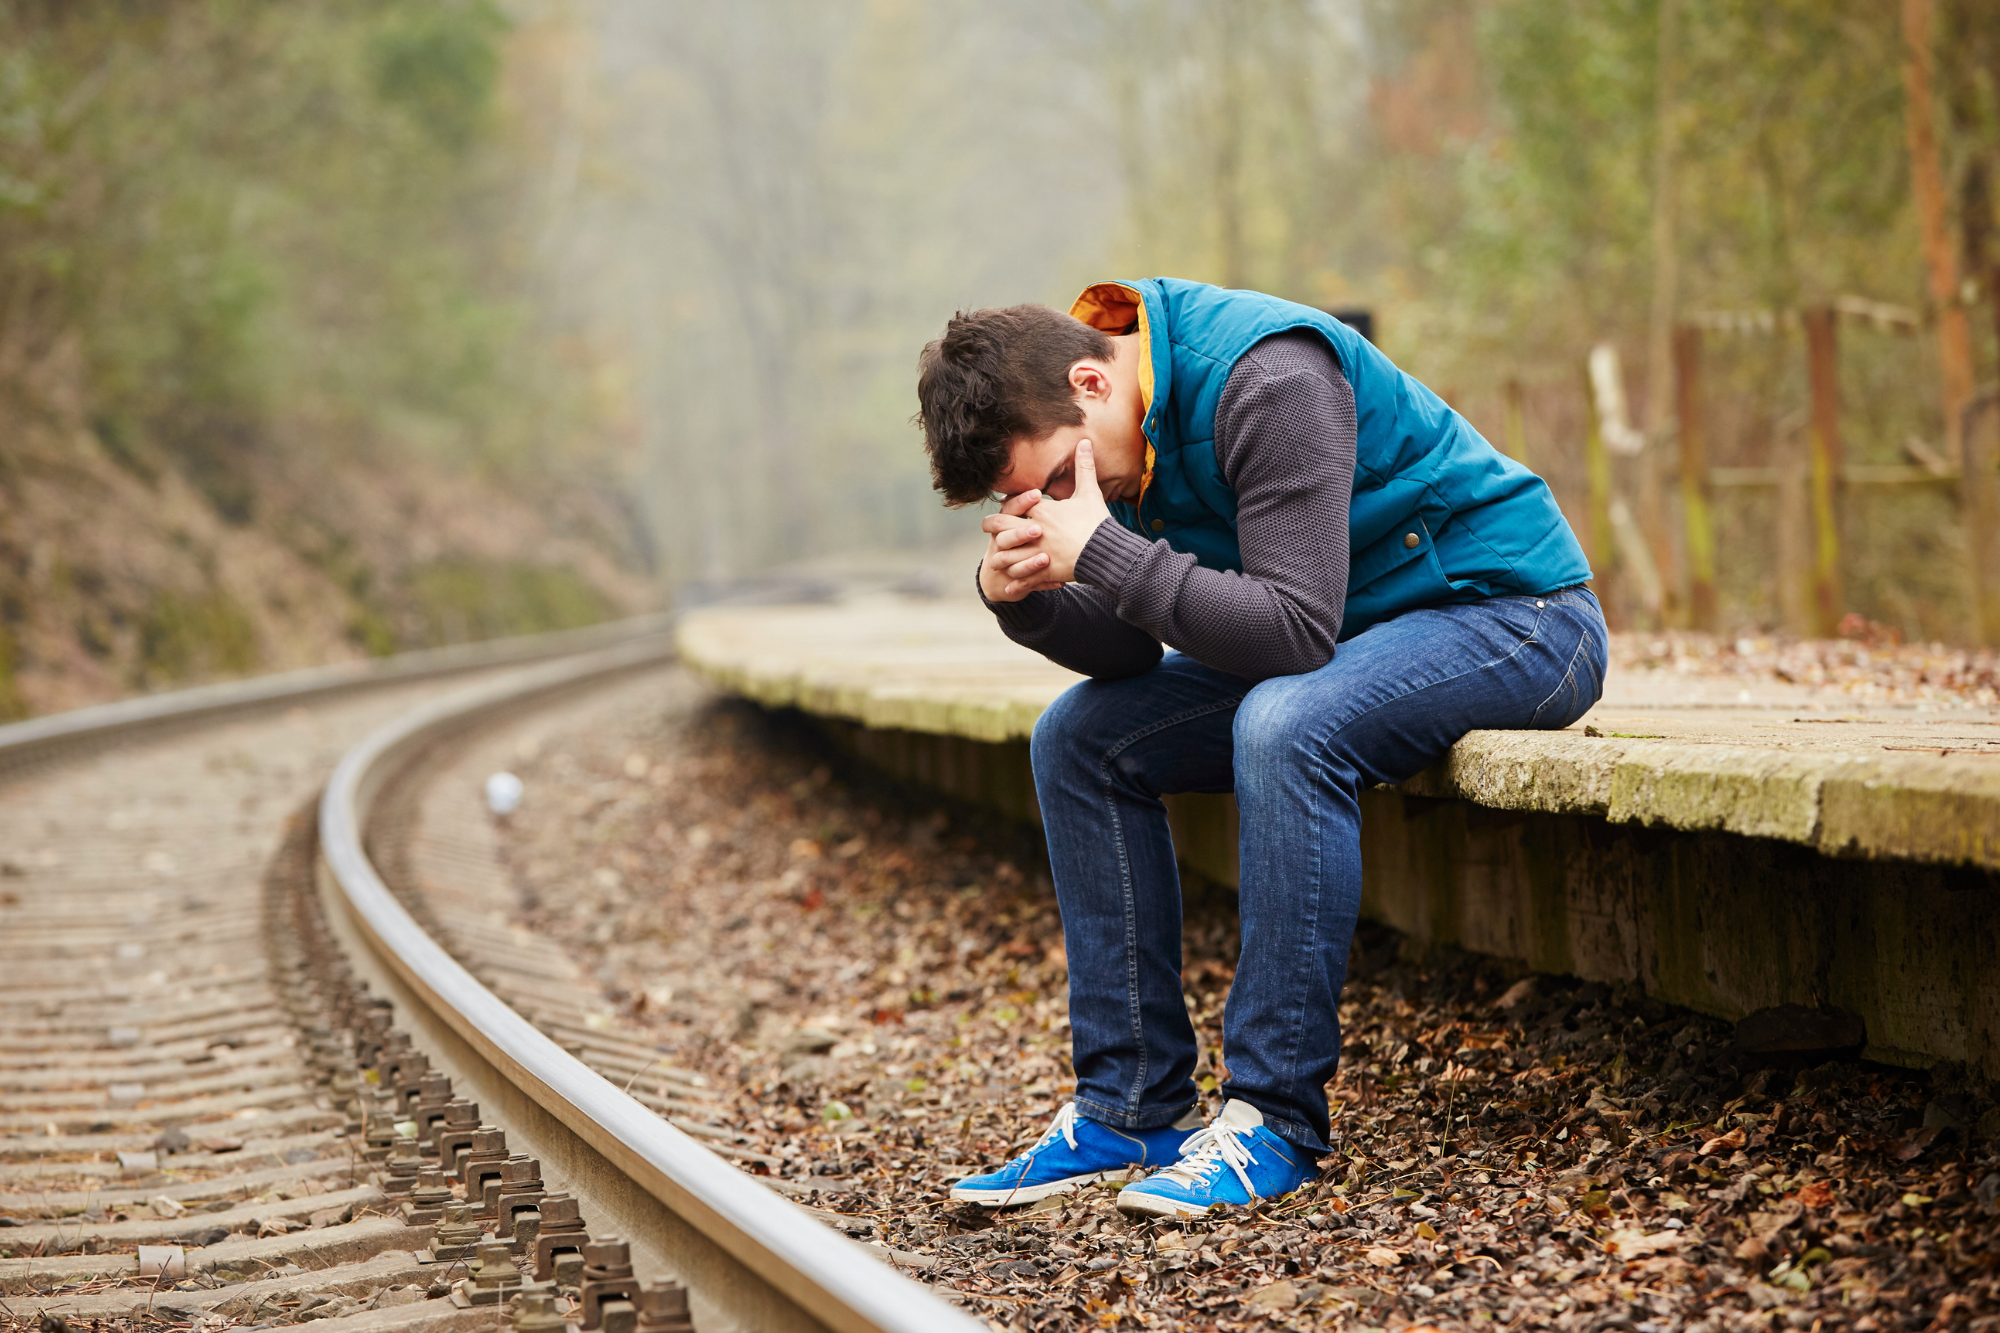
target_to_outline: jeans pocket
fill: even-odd
[[[1570,656],[1561,682],[1536,710],[1529,724],[1531,729],[1562,729],[1571,725],[1589,711],[1601,697],[1608,646],[1593,616],[1585,617],[1575,649]]]

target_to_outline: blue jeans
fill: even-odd
[[[1162,795],[1183,792],[1235,792],[1240,816],[1240,957],[1224,1015],[1226,1094],[1257,1106],[1274,1133],[1311,1150],[1327,1150],[1328,1117],[1324,1089],[1341,1051],[1338,1004],[1361,897],[1359,794],[1366,785],[1402,781],[1431,765],[1470,729],[1561,729],[1578,719],[1601,695],[1609,643],[1600,607],[1589,590],[1579,587],[1540,596],[1510,596],[1404,613],[1341,644],[1333,660],[1315,672],[1252,683],[1174,653],[1137,678],[1082,681],[1041,716],[1032,740],[1033,771],[1065,930],[1078,1112],[1108,1125],[1134,1129],[1167,1126],[1195,1104],[1196,1041],[1181,990],[1182,898]]]

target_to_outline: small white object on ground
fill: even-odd
[[[507,816],[518,808],[525,790],[522,780],[510,772],[501,771],[490,775],[486,780],[484,789],[486,801],[491,812],[497,816]]]
[[[186,1267],[183,1247],[175,1245],[157,1246],[140,1245],[137,1254],[140,1276],[161,1277],[176,1281],[186,1279]]]

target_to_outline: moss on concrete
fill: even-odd
[[[1777,839],[1836,855],[1965,863],[2000,869],[2000,763],[1990,756],[1887,748],[1926,737],[1922,726],[1888,721],[1840,741],[1770,716],[1734,718],[1662,710],[1647,714],[1647,731],[1674,731],[1663,740],[1591,735],[1581,722],[1562,732],[1471,732],[1439,764],[1400,787],[1407,795],[1464,800],[1495,810],[1598,816],[1619,823]],[[682,659],[717,686],[770,705],[793,707],[875,728],[996,743],[1027,739],[1043,708],[1078,678],[1007,641],[977,604],[886,601],[835,607],[734,609],[694,613],[681,626]],[[1220,816],[1181,815],[1198,863],[1211,873],[1234,856],[1207,847]]]

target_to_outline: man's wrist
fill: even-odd
[[[1113,593],[1125,583],[1153,543],[1114,520],[1107,519],[1097,527],[1076,559],[1075,576],[1078,581]]]
[[[983,578],[975,574],[975,588],[983,603],[996,617],[1004,629],[1030,630],[1047,622],[1055,613],[1053,601],[1033,593],[1014,601],[996,601],[986,595]]]

